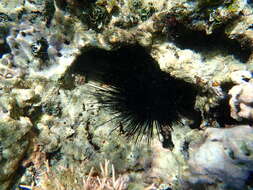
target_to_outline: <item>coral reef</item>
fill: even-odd
[[[44,25],[34,27],[28,23],[22,23],[16,27],[12,27],[10,34],[7,39],[7,42],[11,50],[12,57],[6,57],[7,59],[3,58],[3,61],[10,62],[12,67],[19,69],[18,76],[16,73],[15,77],[22,77],[22,75],[28,75],[35,76],[39,77],[40,75],[47,78],[51,78],[59,76],[65,71],[67,66],[73,61],[74,57],[73,55],[78,51],[74,49],[65,44],[61,39],[53,34],[48,33]],[[52,68],[58,70],[58,73],[52,72]]]
[[[59,171],[58,169],[57,174],[51,171],[50,167],[47,166],[47,173],[44,175],[40,185],[30,188],[37,190],[45,190],[49,189],[56,190],[72,188],[74,188],[77,190],[90,190],[94,189],[101,190],[111,190],[109,189],[122,190],[127,189],[127,182],[126,184],[127,179],[124,179],[123,175],[116,178],[115,173],[115,171],[113,165],[109,168],[109,161],[106,160],[104,164],[100,164],[101,175],[97,176],[93,176],[94,173],[92,168],[87,177],[88,178],[78,179],[81,176],[75,176],[75,172],[76,173],[74,168],[68,169],[70,168],[63,168]]]
[[[217,189],[247,189],[246,183],[249,178],[250,173],[253,169],[252,164],[252,143],[253,131],[252,127],[243,125],[230,128],[222,129],[217,129],[213,128],[206,129],[203,135],[204,139],[200,144],[196,143],[195,142],[194,147],[190,147],[190,157],[189,161],[190,171],[191,175],[189,175],[187,181],[195,185],[195,187],[200,186],[204,184],[208,184],[209,188],[213,186]]]
[[[30,122],[29,118],[23,117],[22,116],[19,120],[15,120],[7,116],[1,116],[0,131],[0,151],[0,188],[3,189],[7,189],[12,181],[19,166],[20,162],[24,157],[29,145],[29,136],[27,135],[32,126],[31,122]]]
[[[232,73],[231,77],[233,81],[237,83],[229,92],[231,96],[230,102],[231,112],[231,116],[235,119],[241,121],[239,120],[245,119],[252,120],[253,118],[253,112],[252,108],[253,96],[252,97],[253,91],[253,86],[251,73],[246,71],[239,71]]]
[[[74,181],[64,188],[80,188],[92,182],[96,189],[102,183],[114,187],[116,178],[111,179],[111,173],[99,180],[100,164],[107,158],[114,167],[113,171],[124,178],[124,189],[189,189],[193,188],[212,189],[242,189],[253,187],[247,180],[252,170],[252,129],[250,125],[252,121],[252,92],[253,86],[251,72],[253,68],[252,4],[244,0],[215,1],[207,0],[177,0],[173,1],[161,0],[38,0],[1,0],[0,5],[0,133],[0,190],[17,189],[20,183],[23,187],[50,188],[56,183],[61,190],[65,177]],[[109,89],[113,86],[110,82],[101,80],[101,76],[118,79],[122,86],[132,89],[135,80],[148,81],[150,85],[145,82],[146,87],[153,87],[148,94],[142,93],[139,98],[153,94],[149,100],[154,100],[158,106],[150,110],[158,116],[162,113],[169,113],[169,121],[156,131],[152,124],[142,126],[138,132],[144,137],[137,143],[125,139],[126,129],[134,125],[136,121],[126,128],[129,117],[123,114],[123,120],[116,120],[117,116],[110,111],[120,109],[110,102],[99,101],[98,91],[100,98],[105,98],[104,89]],[[153,78],[156,70],[164,74],[163,80],[171,80],[168,84],[163,81],[163,90],[153,90],[157,85],[151,82],[161,83]],[[142,63],[147,59],[152,60],[148,64],[154,64],[156,68],[148,72],[152,79],[143,80],[147,76],[146,67],[140,67],[138,63]],[[150,113],[149,106],[139,107],[137,115],[132,113],[134,120],[141,115]],[[134,136],[137,129],[133,127],[130,134]],[[153,140],[146,136],[147,131],[152,134]],[[123,93],[116,98],[130,97]],[[94,173],[89,177],[90,168],[94,168]],[[157,100],[163,92],[163,100]],[[58,168],[72,168],[65,171]],[[44,187],[40,186],[43,182],[48,184]],[[163,134],[159,140],[157,133]]]

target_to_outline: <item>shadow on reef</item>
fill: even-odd
[[[215,30],[212,34],[208,35],[204,32],[191,30],[180,23],[176,23],[171,31],[169,31],[169,37],[171,37],[176,45],[180,48],[185,49],[191,49],[196,51],[197,52],[206,52],[218,50],[222,50],[225,54],[232,55],[234,55],[236,59],[240,60],[241,62],[246,63],[248,60],[252,52],[252,49],[248,48],[247,46],[243,46],[236,40],[230,39],[226,36],[225,31],[225,27],[221,27],[221,28]]]
[[[181,116],[191,119],[195,122],[193,126],[198,128],[200,121],[200,114],[194,108],[197,90],[193,85],[182,80],[171,77],[168,73],[161,71],[158,65],[142,47],[138,46],[124,47],[114,51],[107,51],[99,49],[92,49],[82,54],[76,61],[71,72],[75,74],[85,75],[88,81],[96,81],[103,85],[94,95],[95,95],[102,107],[107,108],[112,116],[112,119],[116,119],[119,127],[124,135],[139,141],[145,134],[148,138],[148,142],[153,136],[153,129],[156,129],[158,133],[162,135],[164,140],[164,146],[168,146],[173,147],[170,135],[171,126],[175,122],[180,123]]]
[[[248,178],[246,182],[246,186],[247,185],[253,188],[253,172],[252,170],[249,174]]]
[[[225,97],[218,102],[218,105],[210,109],[210,111],[208,112],[206,117],[216,121],[219,123],[220,127],[223,127],[235,125],[240,125],[244,124],[247,125],[252,122],[248,121],[250,120],[245,119],[238,121],[232,118],[230,114],[230,107],[229,103],[230,97],[228,94],[229,90],[235,85],[233,82],[225,82],[221,84],[221,88],[225,95]]]
[[[0,29],[0,57],[1,59],[3,55],[7,53],[10,53],[11,51],[10,47],[9,46],[6,42],[6,39],[5,39],[8,34],[8,30],[1,28]],[[2,15],[1,14],[0,12],[0,19]]]

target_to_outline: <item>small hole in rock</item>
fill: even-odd
[[[7,53],[10,53],[11,51],[10,47],[9,46],[6,42],[5,40],[1,40],[0,38],[0,57],[1,59],[3,55]]]
[[[65,40],[64,43],[64,44],[69,45],[70,43],[70,41],[69,40]]]
[[[219,100],[218,105],[210,109],[210,110],[207,117],[212,118],[215,120],[219,123],[221,127],[226,127],[226,125],[233,126],[231,125],[246,124],[249,122],[246,120],[241,120],[240,122],[232,118],[230,114],[230,107],[229,103],[230,97],[228,94],[229,90],[234,86],[234,83],[232,82],[225,82],[220,84],[220,86],[225,95],[223,99]]]
[[[21,32],[21,34],[24,38],[26,35],[26,33],[25,32]]]

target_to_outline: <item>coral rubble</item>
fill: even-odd
[[[58,168],[76,168],[75,172],[70,172],[64,177],[71,179],[86,180],[92,167],[95,176],[100,176],[100,164],[106,159],[111,161],[117,174],[126,177],[124,189],[143,189],[148,186],[157,189],[186,189],[197,188],[218,190],[252,188],[252,184],[248,180],[252,171],[252,100],[253,86],[251,73],[253,68],[253,17],[252,4],[244,0],[177,0],[173,1],[161,0],[35,0],[1,0],[0,5],[0,181],[0,190],[17,189],[19,184],[41,188],[42,183],[51,183],[43,174],[50,168],[52,174],[57,180],[63,177]],[[112,64],[116,65],[118,61],[127,62],[124,66],[128,72],[124,77],[136,76],[135,80],[146,74],[137,64],[149,56],[159,71],[169,75],[172,81],[180,81],[194,88],[181,88],[175,102],[183,108],[191,107],[191,111],[184,115],[177,113],[177,118],[170,123],[170,128],[165,126],[158,132],[162,133],[160,141],[156,135],[149,145],[146,136],[141,141],[136,143],[125,138],[124,122],[118,122],[117,116],[106,109],[95,95],[99,90],[109,89],[111,85],[101,80],[101,76],[115,76],[122,73],[112,69]],[[168,110],[176,105],[165,104]],[[129,81],[117,76],[123,83]],[[67,184],[68,188],[72,188],[71,184]],[[135,47],[141,47],[133,52]],[[173,141],[174,149],[170,146]]]

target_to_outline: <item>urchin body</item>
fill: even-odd
[[[148,56],[144,56],[142,60],[136,60],[136,52],[134,48],[127,53],[119,51],[116,55],[112,57],[110,61],[113,64],[103,65],[103,72],[100,72],[99,81],[107,85],[108,87],[102,90],[98,90],[95,94],[101,106],[108,109],[113,118],[121,124],[124,134],[129,138],[133,138],[137,141],[146,135],[149,142],[153,136],[154,129],[156,129],[158,134],[163,135],[163,131],[169,131],[173,123],[180,121],[180,116],[187,116],[187,114],[193,110],[195,97],[195,93],[185,93],[193,90],[192,85],[181,80],[173,78],[167,73],[161,71],[157,64]],[[172,144],[170,135],[167,140]]]
[[[109,51],[95,49],[85,53],[77,61],[77,73],[86,75],[88,81],[95,81],[108,87],[99,90],[94,94],[102,108],[107,108],[112,116],[111,120],[116,120],[120,125],[121,131],[129,138],[134,138],[136,141],[141,139],[144,135],[147,136],[148,142],[153,137],[154,129],[165,138],[162,140],[167,142],[168,147],[172,144],[169,133],[171,129],[172,123],[180,121],[181,116],[187,117],[194,115],[195,111],[194,109],[195,99],[197,92],[193,85],[182,80],[171,77],[168,73],[161,71],[158,65],[150,56],[145,49],[139,46],[131,46],[108,52]]]

